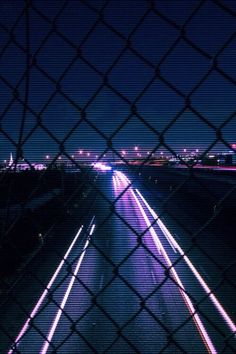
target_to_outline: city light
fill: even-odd
[[[0,354],[61,354],[118,353],[163,354],[173,353],[204,354],[236,353],[236,116],[235,103],[236,67],[234,63],[236,51],[236,0],[163,1],[153,0],[66,0],[60,1],[0,0],[0,26],[2,34],[1,58],[0,185],[0,332]]]
[[[186,167],[182,161],[186,161],[193,162],[193,167],[196,168],[208,166],[208,167],[220,169],[236,169],[236,153],[232,150],[212,151],[206,154],[199,160],[201,148],[197,147],[191,148],[189,146],[181,149],[175,157],[171,153],[167,154],[164,150],[153,153],[150,149],[145,149],[144,147],[136,145],[137,146],[125,146],[118,150],[121,158],[121,160],[117,159],[114,160],[114,155],[113,155],[99,151],[92,150],[88,151],[82,148],[78,149],[70,155],[71,161],[80,157],[82,164],[82,157],[88,157],[84,159],[84,163],[92,158],[96,161],[100,160],[99,156],[101,156],[104,161],[122,165],[122,158],[125,158],[127,163],[134,164],[140,164],[141,160],[145,160],[146,157],[150,157],[152,161],[148,161],[148,164],[159,166],[164,164],[179,167]],[[48,152],[40,163],[46,163],[44,168],[47,168],[49,162],[53,164],[57,161],[63,162],[63,156],[61,155],[56,157],[54,162],[52,155]],[[11,163],[11,159],[4,159],[0,170],[4,170],[10,167]],[[23,166],[23,162],[19,160],[16,170],[18,172],[24,169],[29,169],[29,164]],[[30,161],[30,165],[33,166],[37,163]],[[236,144],[231,144],[232,149]],[[64,168],[69,167],[68,163]]]
[[[91,165],[93,166],[93,167],[98,170],[105,171],[110,171],[112,169],[111,166],[109,166],[105,165],[100,162],[98,162]]]

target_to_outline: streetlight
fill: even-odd
[[[139,147],[138,149],[138,146],[135,146],[134,149],[136,151],[138,151]]]
[[[46,155],[46,160],[49,160],[50,159],[50,155]]]

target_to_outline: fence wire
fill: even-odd
[[[229,157],[234,160],[235,146],[226,131],[235,129],[235,108],[227,97],[233,97],[236,84],[233,65],[224,63],[235,54],[235,26],[236,8],[233,1],[185,1],[167,2],[147,0],[131,1],[66,0],[48,1],[1,1],[2,12],[0,27],[2,38],[0,58],[4,64],[0,74],[2,96],[0,133],[2,142],[2,157],[13,151],[13,157],[1,164],[1,241],[0,246],[1,352],[16,353],[204,353],[236,353],[235,333],[235,243],[234,218],[236,187],[233,169],[208,168],[204,170],[197,168],[206,159],[210,165],[210,155],[224,158],[213,151],[219,146],[231,151]],[[192,28],[197,21],[207,27],[199,36],[206,36],[211,11],[225,21],[221,38],[209,48],[211,39],[201,42]],[[219,108],[222,118],[214,120],[203,108],[214,93],[214,85],[221,85],[225,90],[223,109]],[[198,137],[202,150],[192,155],[185,149],[181,154],[175,140],[185,142],[186,131],[194,130],[203,127]],[[144,110],[142,105],[155,84],[169,92],[171,98],[163,101],[171,113],[167,118],[154,102],[162,99],[161,92],[154,93]],[[184,69],[176,58],[179,49],[184,63],[187,56],[191,62]],[[186,113],[189,117],[184,129],[180,122]],[[199,93],[204,97],[202,107],[196,99]],[[104,173],[96,169],[109,167],[113,169]],[[176,75],[182,70],[183,76],[179,82]],[[179,125],[173,139],[169,135]],[[154,41],[148,50],[150,37]],[[212,77],[218,78],[207,86]],[[178,109],[172,109],[172,104],[177,104]],[[154,110],[154,119],[149,113]]]

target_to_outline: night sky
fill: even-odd
[[[48,129],[57,139],[62,140],[65,136],[81,118],[81,110],[86,113],[86,119],[99,129],[101,135],[83,119],[65,144],[66,151],[70,154],[75,154],[80,148],[101,153],[106,147],[106,138],[112,137],[114,149],[131,148],[136,144],[148,150],[154,149],[159,142],[158,135],[142,122],[140,117],[158,132],[164,132],[164,142],[178,153],[184,148],[205,150],[217,137],[214,127],[219,128],[232,114],[232,118],[221,130],[222,136],[228,144],[236,142],[236,118],[233,114],[235,110],[236,94],[236,1],[218,1],[224,7],[220,7],[217,1],[162,0],[153,2],[142,0],[115,0],[111,1],[95,0],[72,1],[54,0],[33,0],[29,12],[30,53],[37,59],[30,68],[29,79],[29,106],[37,115],[41,114],[42,125]],[[15,99],[8,83],[13,87],[18,86],[19,98],[24,101],[25,91],[25,80],[21,80],[26,70],[26,55],[22,48],[26,49],[26,18],[22,13],[25,4],[23,0],[0,0],[0,99],[1,127],[9,138],[0,132],[0,160],[7,159],[11,150],[14,154],[16,149],[9,139],[13,139],[17,144],[23,111],[23,105]],[[59,146],[41,127],[37,127],[23,145],[23,156],[34,161],[43,159],[46,154],[55,155],[59,150]],[[36,117],[27,109],[23,137],[27,136],[37,122]],[[230,150],[227,146],[217,143],[212,150]],[[190,94],[193,112],[186,106],[186,97]],[[131,104],[135,104],[138,117],[131,114]],[[165,129],[178,114],[178,119],[166,132]],[[194,89],[205,76],[205,79],[198,88]],[[130,120],[123,126],[122,124],[128,116]],[[58,90],[58,79],[63,95]],[[219,70],[215,68],[216,59]],[[212,126],[207,125],[205,118]],[[120,125],[122,128],[115,134]],[[106,73],[107,80],[103,81]]]

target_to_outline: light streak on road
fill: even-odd
[[[34,318],[43,302],[46,296],[49,292],[49,290],[54,282],[61,269],[70,253],[74,245],[82,231],[83,227],[83,224],[79,229],[74,238],[65,255],[63,259],[60,263],[52,277],[48,284],[46,288],[43,292],[37,303],[34,308],[29,317],[25,323],[14,343],[13,348],[8,351],[8,354],[11,354],[16,348],[19,345],[20,341],[24,335],[27,330],[29,326],[30,321]]]
[[[119,171],[115,171],[114,178],[115,178],[115,182],[114,186],[116,191],[119,187],[121,189],[121,193],[123,193],[125,194],[129,191],[129,187],[131,187],[131,182]],[[114,184],[114,181],[113,182]]]
[[[115,171],[115,174],[123,181],[125,185],[124,187],[126,187],[129,183],[131,186],[131,181],[121,172],[119,171]]]
[[[202,287],[205,291],[220,314],[228,326],[232,333],[236,334],[236,326],[222,306],[217,298],[206,283],[205,281],[195,267],[174,238],[170,232],[157,215],[154,210],[153,210],[145,199],[140,192],[136,189],[137,192],[140,197],[149,210],[153,217],[157,222],[167,239],[180,254],[183,258],[197,279]]]
[[[115,175],[115,179],[116,179],[117,186],[120,186],[120,182],[119,178]]]
[[[114,189],[117,190],[118,186],[118,179],[116,175],[113,175],[112,178],[114,186]]]
[[[130,191],[143,217],[153,239],[155,245],[159,253],[161,252],[166,261],[170,271],[172,273],[173,277],[178,285],[179,290],[190,313],[195,323],[199,333],[206,347],[207,351],[211,354],[218,354],[205,328],[190,299],[188,295],[186,294],[185,289],[176,271],[173,266],[171,261],[164,248],[158,236],[153,228],[145,211],[135,193],[132,187],[130,187]],[[130,182],[123,173],[117,170],[117,174],[124,183],[126,187]]]
[[[185,289],[177,273],[174,268],[170,259],[160,241],[155,231],[153,232],[155,233],[151,233],[154,242],[158,250],[160,249],[160,250],[164,257],[175,280],[179,287],[179,290],[188,308],[191,315],[192,315],[199,332],[207,349],[209,353],[214,354],[218,353],[217,352],[205,328],[192,303],[188,295],[186,294]],[[135,194],[133,190],[131,188],[131,192],[135,200],[148,227],[149,227],[150,223],[150,222],[142,206]]]
[[[95,162],[97,163],[93,163],[92,166],[96,169],[102,171],[110,171],[112,169],[111,166],[106,165],[100,162]]]
[[[93,224],[89,233],[89,235],[90,237],[93,233],[95,228],[95,224]]]
[[[74,272],[73,273],[71,277],[71,279],[67,289],[65,293],[59,309],[54,319],[54,321],[48,334],[47,339],[42,348],[40,352],[40,354],[46,354],[49,346],[58,324],[63,310],[65,306],[69,296],[75,280],[79,270],[84,257],[86,251],[89,245],[90,239],[90,237],[89,237],[88,237],[82,252],[80,256]],[[89,236],[93,234],[95,228],[95,224],[93,224],[89,233]]]
[[[154,229],[151,224],[151,223],[148,218],[148,217],[145,212],[138,200],[132,188],[131,191],[131,192],[138,206],[145,221],[149,231],[153,239],[159,254],[161,255],[161,254],[165,255],[162,253],[162,249],[161,244]]]

